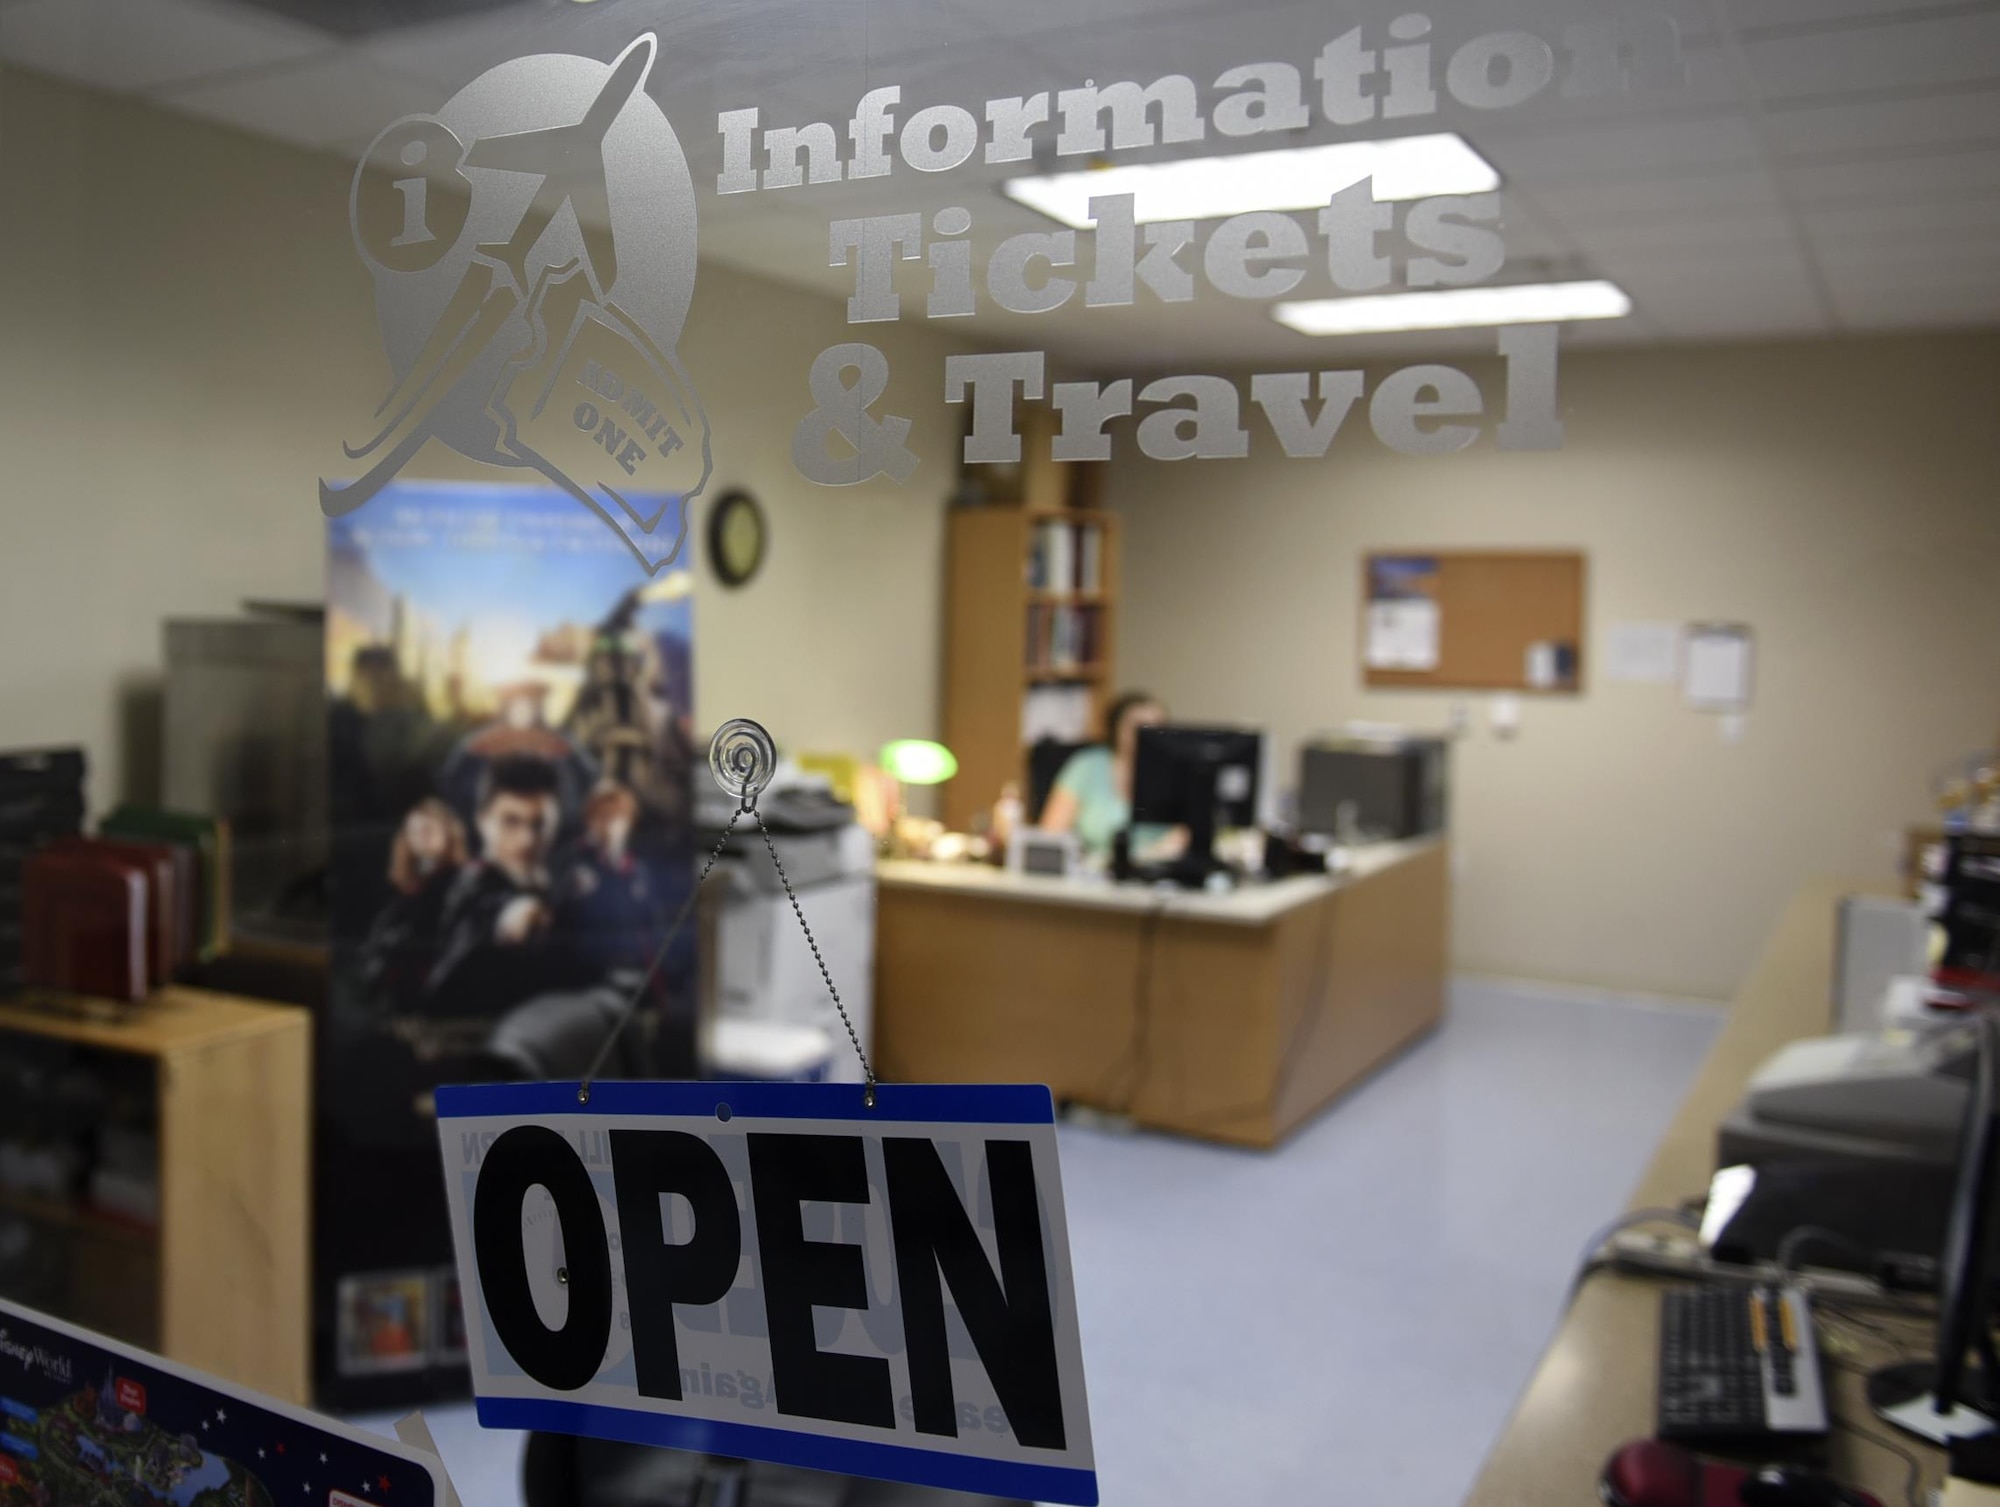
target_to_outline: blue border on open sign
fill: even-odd
[[[436,1112],[440,1120],[481,1116],[626,1115],[714,1116],[724,1103],[733,1118],[1011,1124],[1054,1124],[1054,1106],[1050,1089],[1041,1085],[877,1085],[875,1108],[867,1107],[862,1084],[741,1082],[594,1082],[586,1102],[579,1102],[577,1081],[444,1086],[435,1091]]]
[[[843,1474],[893,1479],[931,1487],[1038,1501],[1095,1507],[1099,1499],[1094,1470],[998,1461],[909,1447],[556,1400],[481,1397],[475,1402],[481,1427],[574,1433],[635,1444],[758,1459]]]

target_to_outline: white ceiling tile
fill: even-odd
[[[1764,28],[1812,26],[1829,23],[1890,19],[1934,9],[1937,0],[1732,0],[1731,18],[1739,34],[1753,39]]]
[[[21,0],[0,9],[0,58],[108,91],[142,90],[238,70],[303,58],[334,46],[333,39],[321,32],[247,7],[228,7],[199,0]]]
[[[1788,158],[1850,152],[1883,151],[1990,139],[2000,132],[2000,83],[1990,88],[1931,93],[1916,97],[1795,109],[1781,104],[1766,111],[1766,126],[1775,149]]]
[[[545,12],[526,14],[504,11],[491,14],[477,14],[395,31],[356,42],[353,51],[409,75],[429,78],[445,88],[440,100],[490,68],[517,57],[542,52],[577,52],[584,49],[576,25],[565,26]],[[628,43],[633,29],[628,23],[622,30]],[[602,17],[588,17],[601,23]]]
[[[1707,291],[1726,296],[1738,285],[1764,286],[1774,282],[1797,281],[1806,275],[1801,255],[1797,247],[1772,245],[1741,249],[1728,256],[1689,257],[1633,252],[1604,257],[1596,265],[1606,275],[1632,291],[1638,289],[1671,291],[1676,297]]]
[[[1990,78],[2000,54],[2000,10],[1980,13],[1745,43],[1745,49],[1756,84],[1763,98],[1773,99],[1844,91],[1926,87]]]
[[[1932,239],[1830,242],[1816,248],[1816,255],[1831,276],[1852,277],[1967,279],[2000,275],[2000,226],[1984,234],[1939,242]]]
[[[2000,306],[2000,278],[1987,276],[1956,279],[1844,279],[1834,284],[1834,290],[1843,308],[1864,306],[1943,309],[1961,307],[1970,310],[1990,310]]]
[[[1517,136],[1496,134],[1480,142],[1480,150],[1511,180],[1535,189],[1566,179],[1597,177],[1639,178],[1756,160],[1759,150],[1757,138],[1744,118],[1729,116],[1594,123],[1585,129],[1543,130]]]
[[[1587,255],[1610,256],[1634,252],[1655,257],[1670,256],[1736,255],[1746,251],[1794,246],[1797,238],[1795,228],[1780,210],[1774,208],[1725,217],[1694,217],[1640,222],[1600,219],[1571,221],[1570,233]]]
[[[1737,308],[1720,308],[1702,304],[1680,317],[1656,320],[1663,341],[1703,343],[1772,339],[1791,339],[1833,334],[1836,328],[1816,307],[1801,303],[1781,305],[1762,299]]]
[[[175,109],[309,147],[326,147],[371,136],[402,115],[432,111],[439,102],[435,83],[394,72],[359,54],[342,52],[294,65],[262,71],[230,81],[167,92],[161,99]]]
[[[1689,275],[1714,276],[1744,265],[1787,266],[1797,270],[1802,252],[1799,239],[1786,225],[1765,236],[1732,242],[1671,243],[1640,239],[1606,241],[1603,236],[1596,237],[1588,258],[1591,266],[1614,278],[1629,269],[1685,269]]]
[[[1563,95],[1559,86],[1548,89],[1520,106],[1497,112],[1467,109],[1444,97],[1436,120],[1443,126],[1462,131],[1475,141],[1489,131],[1589,129],[1601,124],[1620,125],[1683,119],[1699,114],[1723,114],[1742,109],[1745,101],[1734,73],[1721,50],[1690,38],[1683,54],[1685,77],[1680,85],[1572,98]],[[1542,30],[1544,36],[1559,36],[1560,24]]]
[[[1848,239],[1879,241],[1961,238],[1968,232],[1983,235],[2000,228],[2000,197],[1944,198],[1903,203],[1839,206],[1807,206],[1801,215],[1816,244],[1832,246]]]
[[[2000,286],[1975,294],[1956,291],[1915,288],[1854,295],[1840,300],[1842,326],[1850,330],[1965,328],[2000,324]]]
[[[1638,178],[1630,181],[1574,182],[1539,188],[1534,193],[1535,202],[1558,221],[1571,228],[1596,224],[1658,224],[1705,218],[1735,218],[1768,210],[1775,204],[1773,183],[1761,166],[1676,178]]]
[[[1709,278],[1642,272],[1619,279],[1638,307],[1668,338],[1825,330],[1826,321],[1807,279],[1783,268],[1772,268],[1753,273],[1741,272]]]
[[[1980,150],[1901,154],[1875,159],[1788,167],[1785,176],[1789,188],[1800,203],[1835,202],[1872,196],[1887,199],[1964,194],[1992,195],[2000,191],[2000,146]]]

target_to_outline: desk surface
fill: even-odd
[[[906,887],[971,896],[1134,913],[1158,912],[1169,917],[1242,925],[1265,925],[1296,908],[1437,848],[1444,839],[1433,836],[1404,842],[1376,844],[1355,850],[1352,866],[1338,874],[1300,875],[1265,883],[1249,883],[1224,892],[1198,891],[1088,877],[1062,878],[1024,874],[983,864],[948,864],[885,859],[876,868],[878,886]]]
[[[300,1009],[175,984],[158,991],[144,1001],[128,1005],[107,1001],[87,1003],[91,1013],[40,1007],[30,998],[0,1000],[0,1030],[18,1031],[86,1046],[152,1057],[167,1056],[268,1033],[308,1029],[310,1016]]]
[[[1559,1327],[1466,1501],[1476,1507],[1535,1507],[1596,1501],[1596,1482],[1603,1463],[1617,1445],[1653,1432],[1659,1282],[1604,1273],[1587,1283]],[[1674,1205],[1703,1191],[1713,1170],[1715,1127],[1741,1097],[1755,1068],[1790,1040],[1831,1032],[1831,985],[1837,900],[1864,887],[1826,882],[1809,886],[1794,898],[1731,1009],[1729,1018],[1635,1191],[1631,1209]],[[1905,1463],[1895,1454],[1841,1426],[1841,1420],[1866,1420],[1862,1426],[1879,1437],[1891,1430],[1868,1414],[1854,1367],[1840,1367],[1830,1375],[1830,1406],[1836,1420],[1830,1463],[1835,1473],[1897,1507],[1905,1501]],[[1895,1441],[1922,1458],[1927,1486],[1941,1481],[1943,1454],[1897,1434]],[[1918,1333],[1902,1336],[1922,1350]]]

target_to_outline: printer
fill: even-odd
[[[1814,1242],[1812,1262],[1866,1270],[1886,1255],[1932,1258],[1941,1247],[1953,1190],[1959,1140],[1977,1058],[1977,1033],[1956,1023],[1927,1031],[1895,1030],[1801,1040],[1781,1049],[1753,1074],[1744,1098],[1718,1127],[1715,1203],[1726,1185],[1745,1188],[1705,1220],[1714,1256],[1727,1260],[1769,1259],[1792,1232],[1808,1227],[1836,1234],[1849,1244]]]
[[[1967,1028],[1951,1026],[1931,1031],[1898,1030],[1807,1039],[1787,1045],[1755,1072],[1742,1102],[1724,1120],[1718,1132],[1718,1165],[1825,1162],[1859,1159],[1952,1163],[1976,1058],[1976,1036]]]
[[[703,907],[702,1021],[698,1051],[705,1076],[735,1079],[806,1079],[860,1082],[864,1074],[756,822],[745,818],[716,866]],[[874,840],[821,783],[783,767],[758,802],[776,852],[863,1048],[871,1047],[875,907]],[[735,805],[718,790],[698,789],[696,823],[704,853],[720,838]]]

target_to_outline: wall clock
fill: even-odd
[[[710,514],[708,529],[709,554],[717,577],[726,587],[738,587],[749,581],[761,565],[767,545],[767,528],[762,510],[748,492],[739,489],[726,492],[716,502]]]

